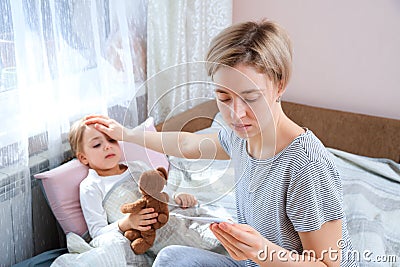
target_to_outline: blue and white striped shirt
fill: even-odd
[[[342,218],[342,238],[346,245],[342,250],[342,257],[341,266],[356,266],[353,259],[348,258],[348,252],[353,250],[347,229],[346,219],[343,209],[343,195],[340,177],[333,161],[323,145],[315,135],[309,130],[295,138],[290,145],[274,156],[267,159],[256,159],[250,156],[247,151],[247,141],[236,136],[231,129],[222,129],[219,133],[219,139],[222,146],[234,162],[236,184],[236,205],[238,222],[252,226],[263,236],[270,241],[290,251],[294,250],[301,255],[303,248],[298,232],[304,232],[318,230],[326,222]],[[245,266],[258,266],[252,261],[248,260]]]

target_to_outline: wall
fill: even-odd
[[[340,0],[332,1],[310,0],[233,0],[233,23],[248,20],[256,20],[266,17],[278,22],[288,31],[292,39],[294,48],[294,73],[284,96],[284,100],[321,107],[391,118],[400,119],[400,0]]]

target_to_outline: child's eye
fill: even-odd
[[[100,147],[100,144],[96,144],[92,147],[95,148]]]
[[[118,142],[114,139],[108,139],[109,142],[113,143]]]

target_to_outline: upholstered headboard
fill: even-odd
[[[321,108],[288,102],[282,102],[282,106],[286,114],[299,125],[306,127],[313,131],[327,147],[334,148],[360,155],[379,158],[388,158],[400,163],[400,120],[391,119],[347,112]],[[210,126],[213,118],[218,111],[215,100],[211,100],[195,107],[172,118],[156,127],[160,131],[174,131],[179,130],[193,132]]]

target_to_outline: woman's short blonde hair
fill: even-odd
[[[206,58],[208,75],[212,77],[218,69],[221,64],[233,67],[240,63],[254,67],[261,73],[265,73],[272,82],[277,86],[279,85],[285,88],[291,76],[292,64],[292,47],[290,39],[286,31],[274,22],[267,20],[263,20],[259,22],[245,22],[233,25],[225,29],[214,38],[211,43]]]
[[[83,151],[82,142],[84,132],[87,127],[84,121],[84,119],[80,119],[72,124],[69,134],[69,144],[70,142],[71,149],[75,156],[76,156],[78,152],[82,152]]]

